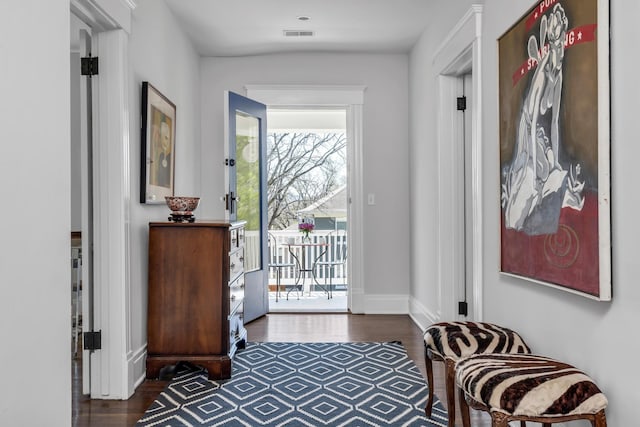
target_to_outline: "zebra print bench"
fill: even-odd
[[[470,427],[469,407],[489,412],[492,419],[492,427],[506,427],[509,421],[520,421],[521,426],[525,426],[527,421],[542,423],[543,427],[549,427],[554,423],[583,419],[589,420],[594,427],[606,427],[605,409],[608,403],[606,398],[591,378],[571,365],[545,357],[530,354],[526,355],[490,354],[471,356],[456,363],[456,381],[459,391],[463,427]]]
[[[509,329],[489,323],[462,321],[436,323],[427,328],[424,335],[425,351],[425,361],[427,373],[428,391],[428,398],[425,410],[427,417],[431,417],[434,394],[433,368],[432,361],[443,361],[445,365],[445,385],[447,398],[448,420],[448,426],[453,427],[455,423],[455,363],[463,358],[477,354],[499,353],[514,354],[530,353],[530,349],[517,333]]]

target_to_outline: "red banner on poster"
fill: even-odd
[[[558,0],[542,0],[535,8],[531,14],[526,21],[526,30],[529,31],[535,24],[554,4],[558,2]]]
[[[576,45],[595,41],[597,24],[587,24],[573,29],[567,32],[565,39],[564,48],[568,49]],[[535,69],[539,62],[533,58],[529,58],[513,73],[512,78],[513,86],[516,86],[519,81],[529,72]],[[539,53],[541,57],[547,54],[550,46],[546,44]]]

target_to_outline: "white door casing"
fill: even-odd
[[[297,106],[311,107],[320,106],[345,107],[347,114],[347,149],[348,163],[347,180],[348,184],[347,221],[349,225],[348,242],[349,252],[347,274],[347,280],[349,284],[348,307],[352,313],[365,313],[364,261],[362,256],[363,250],[363,121],[363,107],[365,86],[346,86],[300,85],[245,85],[246,96],[270,106],[292,107]]]
[[[481,83],[481,26],[483,5],[473,5],[456,25],[436,51],[433,62],[438,74],[438,166],[438,187],[439,191],[438,206],[438,288],[439,301],[437,315],[442,320],[456,319],[460,289],[464,279],[464,272],[456,261],[465,257],[464,238],[464,228],[459,213],[464,211],[464,201],[456,190],[464,184],[464,156],[460,144],[451,144],[450,141],[462,141],[460,121],[456,108],[457,89],[462,75],[472,71],[471,104],[471,171],[471,187],[472,235],[472,259],[467,261],[467,268],[471,268],[473,294],[468,300],[473,318],[467,320],[483,320],[482,297],[482,207],[481,192],[482,184],[481,167],[482,163],[481,132],[482,102]]]
[[[92,137],[93,133],[90,117],[92,113],[92,95],[94,82],[92,78],[80,76],[80,130],[81,148],[80,160],[81,214],[82,257],[81,261],[82,269],[82,290],[81,294],[82,302],[82,331],[93,329],[93,260],[92,249],[93,245],[92,172],[92,165],[93,157],[91,148],[93,143]],[[79,53],[81,58],[93,53],[91,30],[88,26],[82,24],[82,29],[79,33],[80,48]],[[84,350],[82,357],[84,361],[82,365],[83,378],[82,389],[84,394],[90,394],[91,370],[91,359],[89,351]]]
[[[129,107],[128,90],[129,86],[128,39],[131,23],[131,12],[135,7],[133,0],[122,0],[118,2],[103,0],[70,0],[70,10],[92,28],[94,52],[99,52],[99,63],[100,73],[94,86],[93,101],[93,112],[94,168],[93,172],[94,248],[94,330],[102,330],[102,349],[91,353],[91,398],[106,399],[126,399],[132,395],[135,387],[131,373],[135,355],[131,355],[130,292],[130,233],[129,226],[130,220]]]
[[[467,302],[473,295],[473,252],[474,244],[473,240],[474,236],[473,229],[473,186],[472,173],[473,167],[471,155],[473,150],[472,141],[472,125],[471,120],[473,116],[473,106],[472,75],[469,73],[459,77],[462,83],[462,95],[466,100],[466,108],[463,114],[464,118],[463,123],[463,160],[464,180],[462,194],[463,197],[464,213],[462,220],[464,225],[464,240],[462,243],[465,252],[462,260],[462,264],[465,272],[463,278],[461,292],[458,300]],[[474,319],[474,303],[468,303],[468,311],[466,316],[460,316],[461,320]]]

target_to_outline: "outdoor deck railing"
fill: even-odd
[[[308,235],[313,243],[319,243],[323,240],[329,245],[326,247],[320,246],[294,247],[294,253],[297,251],[296,255],[300,256],[299,251],[304,250],[305,252],[306,268],[311,268],[312,264],[321,253],[326,249],[326,252],[317,261],[329,262],[338,260],[339,247],[346,245],[346,234],[338,235],[330,235],[328,231],[321,231],[317,230]],[[302,237],[300,232],[296,230],[273,230],[269,232],[276,240],[275,246],[272,241],[269,252],[269,264],[286,263],[296,264],[296,260],[292,256],[287,243],[292,239],[299,243]],[[332,282],[335,285],[347,285],[347,276],[346,263],[334,266]],[[294,284],[296,271],[294,267],[281,268],[281,285],[287,285]],[[324,284],[325,280],[329,283],[329,276],[332,272],[330,267],[326,266],[317,266],[315,270],[316,277],[319,283]],[[269,284],[275,284],[276,276],[276,272],[274,268],[270,268],[269,275]]]

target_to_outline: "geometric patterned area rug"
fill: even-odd
[[[178,373],[135,426],[170,426],[174,427],[193,426],[280,426],[284,427],[351,426],[408,426],[446,426],[447,414],[436,397],[431,419],[427,419],[424,412],[427,396],[427,386],[415,363],[409,359],[400,342],[380,343],[260,343],[250,342],[245,349],[236,353],[232,365],[232,378],[224,381],[210,381],[202,370],[186,370]]]

